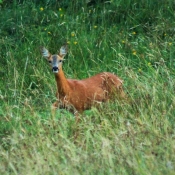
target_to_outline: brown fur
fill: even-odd
[[[57,95],[58,101],[54,103],[55,108],[56,107],[65,108],[74,113],[75,111],[79,112],[79,113],[91,108],[92,106],[97,104],[101,102],[104,102],[117,96],[118,97],[124,97],[124,93],[122,87],[122,80],[120,80],[117,76],[113,74],[108,72],[104,72],[83,80],[78,80],[66,79],[62,70],[62,68],[56,75],[55,73],[55,77],[57,84],[57,88],[58,90]]]

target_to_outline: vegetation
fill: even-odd
[[[175,39],[174,35],[175,17],[175,8],[173,0],[165,1],[153,0],[139,1],[135,0],[109,1],[88,1],[58,1],[54,0],[42,1],[12,1],[0,0],[0,21],[0,123],[0,174],[6,175],[11,174],[49,175],[58,174],[66,175],[73,174],[122,174],[126,175],[135,174],[147,175],[152,174],[158,175],[163,174],[172,175],[175,171],[175,52]],[[80,123],[76,124],[73,116],[64,110],[57,110],[56,118],[51,118],[50,107],[55,100],[56,84],[46,60],[43,59],[39,51],[41,45],[46,47],[54,54],[66,41],[69,45],[69,53],[66,57],[63,67],[67,78],[82,79],[104,71],[109,71],[115,73],[124,80],[124,88],[128,95],[128,101],[117,101],[102,105],[99,110],[94,108],[82,114]]]

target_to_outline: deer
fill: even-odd
[[[125,94],[123,88],[123,80],[122,80],[117,76],[112,73],[108,72],[103,72],[82,80],[71,79],[67,79],[64,73],[62,66],[64,58],[66,55],[68,51],[68,49],[67,45],[63,45],[60,49],[59,53],[57,54],[52,55],[45,47],[41,47],[41,52],[42,56],[46,58],[51,67],[52,72],[54,73],[56,82],[57,88],[56,96],[57,100],[52,106],[52,109],[60,108],[61,109],[66,109],[77,117],[86,110],[91,109],[92,106],[95,106],[102,103],[102,102],[106,102],[115,98],[115,97],[120,98],[124,98]]]

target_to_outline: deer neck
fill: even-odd
[[[59,95],[60,95],[63,96],[61,95],[65,96],[69,93],[70,89],[68,82],[66,78],[62,69],[62,67],[56,75],[55,73],[56,84],[57,82],[57,87]]]

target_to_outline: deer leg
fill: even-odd
[[[75,111],[74,113],[76,124],[79,123],[80,119],[78,111]]]

